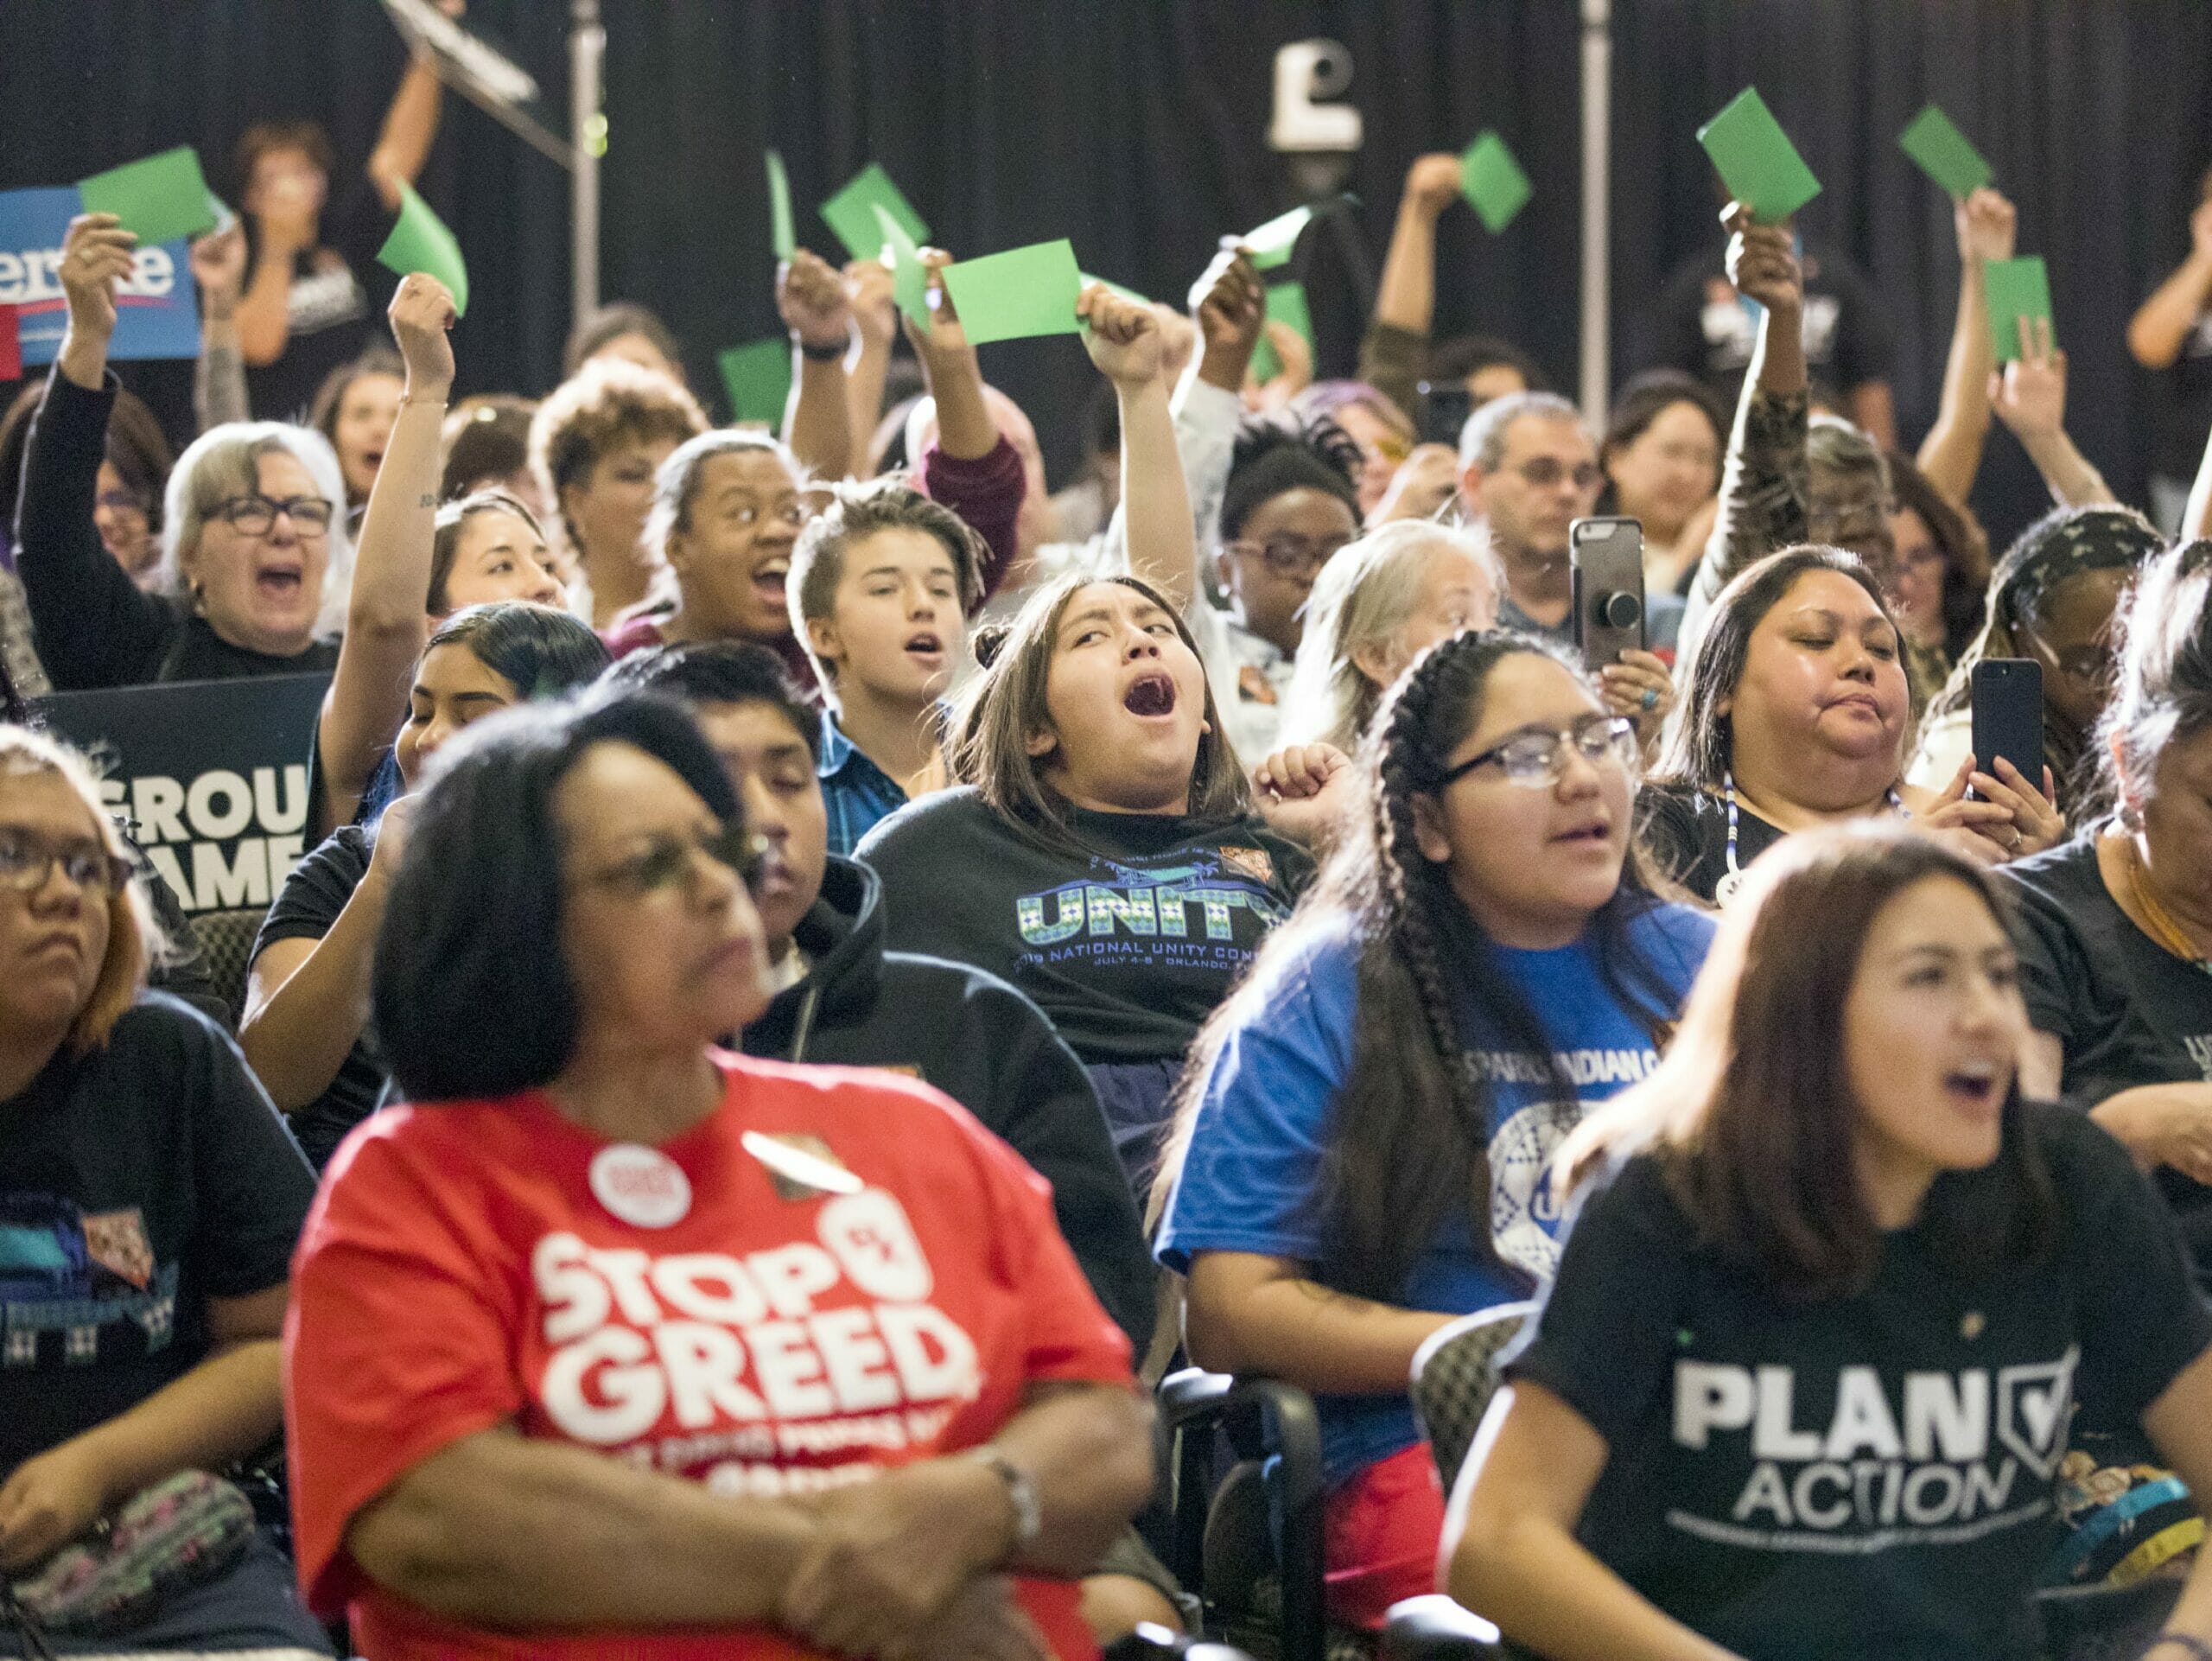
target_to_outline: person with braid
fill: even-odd
[[[1316,1393],[1327,1476],[1326,1556],[1332,1618],[1371,1630],[1394,1601],[1432,1590],[1444,1504],[1406,1391],[1414,1352],[1452,1318],[1531,1295],[1556,1264],[1559,1206],[1548,1177],[1553,1154],[1591,1105],[1649,1072],[1706,951],[1711,920],[1669,898],[1631,830],[1637,738],[1580,671],[1534,636],[1488,630],[1457,634],[1420,658],[1377,712],[1334,850],[1315,884],[1194,1046],[1155,1200],[1160,1262],[1187,1277],[1184,1336],[1192,1360],[1211,1370],[1268,1374]]]

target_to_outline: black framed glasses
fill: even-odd
[[[1353,538],[1348,537],[1311,538],[1287,534],[1260,542],[1240,540],[1229,544],[1232,550],[1261,558],[1270,573],[1287,579],[1310,579],[1317,576],[1323,566]]]
[[[87,895],[104,900],[122,890],[137,873],[132,863],[94,843],[79,841],[58,845],[27,831],[0,829],[0,888],[29,894],[44,887],[57,865],[69,883]]]
[[[327,531],[334,517],[330,503],[319,497],[296,497],[279,500],[257,495],[228,498],[217,509],[215,513],[244,535],[257,537],[268,534],[280,512],[290,518],[300,534],[311,537]]]
[[[690,837],[667,836],[655,838],[643,852],[582,878],[584,886],[607,887],[639,900],[681,888],[695,897],[701,856],[735,873],[750,894],[758,891],[769,852],[767,839],[738,825]]]
[[[1446,771],[1437,782],[1440,791],[1480,767],[1496,764],[1510,784],[1529,788],[1548,788],[1556,785],[1563,774],[1568,747],[1593,766],[1602,767],[1609,761],[1626,768],[1633,767],[1638,755],[1638,741],[1633,721],[1623,716],[1592,713],[1564,729],[1522,730]]]
[[[1513,469],[1528,485],[1539,489],[1554,488],[1563,481],[1571,481],[1578,491],[1586,491],[1595,488],[1604,477],[1598,464],[1585,461],[1569,467],[1554,458],[1539,456],[1521,463]]]

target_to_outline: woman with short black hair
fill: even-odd
[[[1809,835],[1762,864],[1726,919],[1669,1056],[1561,1155],[1587,1177],[1554,1283],[1523,1338],[1459,1482],[1447,1577],[1453,1596],[1549,1661],[1657,1661],[1657,1658],[2022,1658],[2038,1652],[2030,1594],[2047,1556],[2069,1429],[2137,1426],[2196,1495],[2212,1486],[2212,1318],[2195,1292],[2164,1210],[2123,1151],[2072,1109],[2024,1103],[2015,1064],[2029,1032],[2004,905],[1981,867],[1926,837],[1873,827]],[[2212,1558],[2199,1557],[2152,1656],[2203,1654],[2212,1636]],[[2200,1524],[2136,1559],[2145,1573]]]
[[[1128,1345],[1089,1293],[1033,1173],[932,1089],[886,1072],[789,1066],[715,1048],[766,1006],[766,951],[749,891],[760,856],[715,751],[675,704],[634,695],[500,717],[447,756],[429,784],[373,970],[375,1021],[414,1105],[381,1115],[351,1138],[308,1222],[287,1384],[302,1580],[318,1611],[348,1609],[363,1651],[386,1661],[522,1643],[536,1656],[792,1653],[1094,1658],[1076,1587],[1152,1488],[1148,1414],[1128,1375]]]

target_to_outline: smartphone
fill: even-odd
[[[1418,431],[1420,441],[1441,443],[1458,448],[1465,424],[1472,410],[1472,398],[1464,380],[1423,381],[1419,384],[1421,412]]]
[[[1628,517],[1599,517],[1573,520],[1569,530],[1573,613],[1578,641],[1586,667],[1594,671],[1617,661],[1624,651],[1644,649],[1646,640],[1643,534],[1639,520]]]
[[[1975,665],[1970,678],[1971,743],[1978,770],[1996,777],[1995,760],[2000,757],[2011,763],[2034,790],[2042,790],[2044,763],[2043,742],[2044,703],[2041,666],[2032,659],[1986,658]]]

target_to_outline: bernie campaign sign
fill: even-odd
[[[58,272],[67,224],[81,209],[79,191],[73,186],[0,192],[0,305],[17,308],[22,361],[27,366],[50,363],[57,354],[67,322],[66,302]],[[200,350],[198,307],[185,239],[137,250],[132,277],[118,286],[118,323],[108,353],[111,360],[194,359]]]

